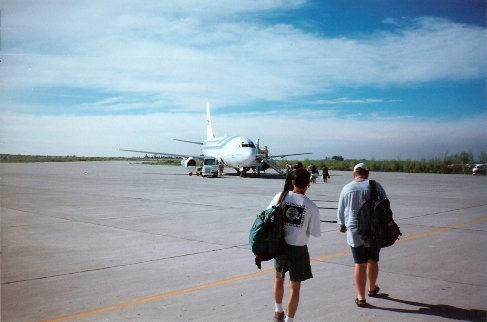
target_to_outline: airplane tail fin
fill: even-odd
[[[211,122],[210,111],[210,107],[208,101],[206,104],[207,123],[207,140],[209,140],[214,139],[214,135]]]

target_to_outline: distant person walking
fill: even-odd
[[[330,177],[328,169],[326,165],[324,163],[322,170],[322,175],[324,183],[327,183],[327,181]]]
[[[316,182],[318,175],[319,177],[319,173],[317,169],[316,165],[312,164],[310,166],[311,177],[312,183],[318,183]]]
[[[292,165],[288,162],[286,162],[285,165],[287,173],[290,173],[293,169]]]
[[[310,173],[303,167],[293,170],[291,179],[292,181],[291,185],[292,189],[288,194],[283,201],[285,211],[284,226],[284,232],[286,244],[282,253],[275,258],[274,263],[275,270],[274,289],[275,308],[274,321],[293,321],[299,303],[301,282],[313,277],[311,270],[310,259],[307,246],[310,235],[317,237],[321,236],[319,211],[315,203],[310,200],[305,194],[310,183]],[[290,280],[289,289],[289,296],[287,304],[287,317],[282,304],[284,293],[284,287],[285,273],[289,271]],[[267,208],[269,208],[277,203],[281,193],[278,193],[273,199]],[[283,188],[287,190],[289,186],[288,184]]]
[[[343,187],[339,199],[337,215],[337,221],[340,226],[340,232],[347,233],[347,242],[351,247],[353,257],[355,265],[354,274],[354,279],[356,287],[357,295],[355,302],[357,306],[362,307],[366,306],[365,290],[367,281],[369,285],[368,291],[368,295],[372,297],[377,295],[380,289],[376,282],[378,277],[379,269],[378,265],[380,248],[376,247],[372,247],[366,242],[362,240],[358,232],[358,222],[357,213],[363,201],[367,199],[369,195],[369,170],[365,163],[360,163],[354,166],[353,174],[354,180]],[[379,183],[376,183],[377,191],[380,198],[387,198],[385,191]]]

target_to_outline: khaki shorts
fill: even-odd
[[[286,245],[284,249],[282,250],[282,254],[277,256],[274,261],[274,266],[277,272],[281,272],[281,277],[284,278],[287,271],[289,271],[290,279],[291,281],[300,282],[309,279],[313,277],[311,269],[309,252],[308,251],[307,245],[301,246]]]

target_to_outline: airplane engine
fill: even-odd
[[[193,171],[196,171],[196,160],[191,157],[180,160],[182,161],[181,162],[181,164],[191,175]]]

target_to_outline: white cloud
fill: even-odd
[[[387,103],[400,102],[400,100],[387,100],[375,98],[355,99],[351,99],[347,97],[340,97],[342,98],[338,98],[326,100],[317,100],[311,103],[311,104],[318,105],[328,105],[349,104],[372,104]]]
[[[258,137],[262,145],[268,145],[272,154],[307,152],[314,152],[309,158],[314,159],[342,155],[347,158],[362,158],[393,159],[399,156],[404,159],[413,159],[441,157],[447,153],[471,152],[475,155],[486,150],[485,142],[486,132],[484,121],[475,117],[454,121],[425,120],[419,121],[410,117],[402,119],[382,119],[364,115],[339,119],[327,112],[301,110],[296,112],[282,113],[254,113],[212,117],[215,135],[244,135],[255,141]],[[205,116],[202,108],[201,114],[173,113],[161,113],[149,115],[129,116],[105,116],[79,117],[69,116],[35,116],[12,114],[7,113],[0,116],[3,121],[0,145],[0,153],[21,154],[104,156],[135,155],[130,153],[119,152],[120,148],[184,154],[200,154],[199,146],[173,141],[174,138],[202,141],[205,135]]]
[[[202,100],[210,100],[227,106],[244,104],[260,100],[285,100],[332,91],[335,87],[380,86],[394,86],[452,79],[460,80],[481,78],[485,73],[485,29],[433,17],[402,21],[393,32],[376,32],[360,39],[346,38],[322,38],[286,24],[269,25],[238,19],[242,13],[257,11],[264,13],[271,9],[285,10],[301,5],[303,1],[247,1],[237,4],[231,1],[217,1],[209,7],[205,2],[191,1],[186,7],[179,2],[157,2],[144,1],[143,5],[117,2],[11,1],[3,11],[4,73],[10,81],[2,85],[7,93],[18,93],[34,87],[62,88],[71,87],[76,89],[128,95],[132,93],[152,95],[155,100],[183,108],[198,109]]]

